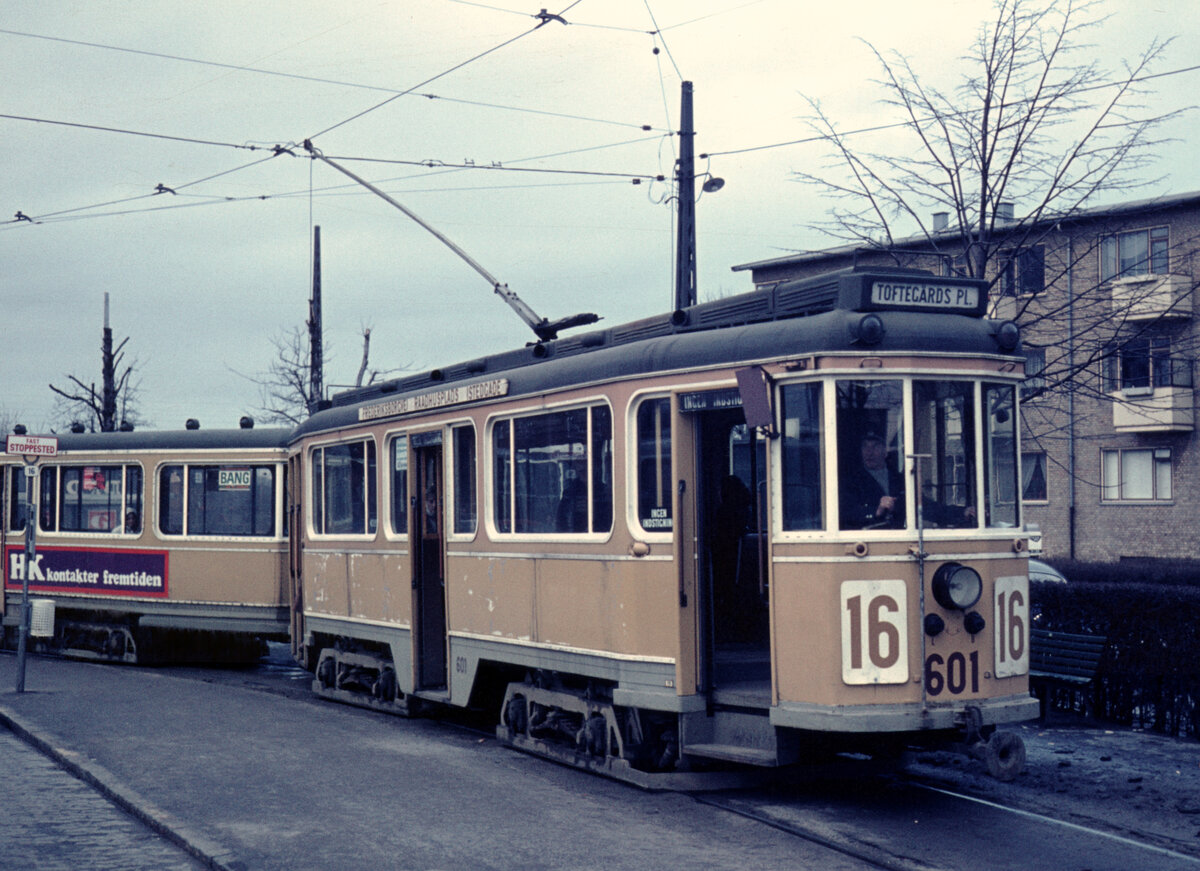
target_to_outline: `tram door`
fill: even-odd
[[[285,481],[284,503],[287,511],[286,525],[289,544],[288,557],[290,632],[292,655],[299,661],[304,661],[304,636],[303,557],[303,536],[306,520],[303,513],[303,489],[305,485],[302,473],[300,457],[297,453],[289,459]]]
[[[416,486],[411,501],[414,532],[413,573],[414,604],[418,687],[422,689],[435,689],[447,686],[446,615],[444,572],[444,527],[442,457],[440,432],[435,439],[414,437]]]
[[[703,683],[708,690],[769,678],[769,629],[766,574],[766,442],[747,426],[740,407],[699,411],[692,414],[696,468],[692,508],[697,531]]]

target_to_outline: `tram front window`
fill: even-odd
[[[976,504],[974,384],[970,382],[938,381],[917,381],[913,383],[915,453],[922,457],[917,467],[921,487],[923,520],[926,526],[960,528],[978,526]]]
[[[1013,527],[1020,525],[1016,425],[1016,390],[1011,384],[983,384],[985,414],[983,418],[986,431],[984,435],[985,463],[986,524],[990,527]]]
[[[907,502],[904,485],[903,408],[903,385],[899,380],[881,381],[838,381],[837,386],[837,420],[839,467],[839,521],[841,529],[904,528]]]

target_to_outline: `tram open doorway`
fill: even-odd
[[[767,538],[766,441],[747,425],[740,407],[704,410],[693,415],[696,437],[697,521],[701,579],[704,682],[713,703],[766,708],[770,705],[770,658],[766,554]]]

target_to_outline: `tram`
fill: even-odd
[[[429,703],[494,709],[498,736],[515,746],[640,783],[660,772],[730,763],[775,768],[833,749],[893,749],[915,739],[963,742],[982,751],[994,773],[1010,777],[1024,765],[1020,738],[997,727],[1038,716],[1029,690],[1027,545],[1019,499],[1018,388],[1024,371],[1017,325],[986,319],[986,284],[913,270],[846,270],[435,370],[340,395],[295,430],[290,447],[292,644],[323,697],[404,714]]]
[[[27,478],[19,462],[1,465],[5,498],[0,542],[4,558],[4,594],[0,599],[6,645],[16,643],[24,584],[28,584],[42,629],[33,640],[37,649],[76,657],[132,663],[182,662],[209,663],[252,662],[264,654],[267,639],[287,641],[289,610],[286,594],[286,429],[254,429],[252,420],[244,418],[240,429],[59,434],[57,456],[39,461],[35,477]],[[30,494],[37,523],[35,564],[26,565],[25,544]]]

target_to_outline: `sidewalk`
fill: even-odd
[[[21,740],[17,735],[0,729],[0,779],[3,811],[0,815],[0,869],[63,871],[197,871],[207,865],[152,827],[122,811],[103,794]]]

